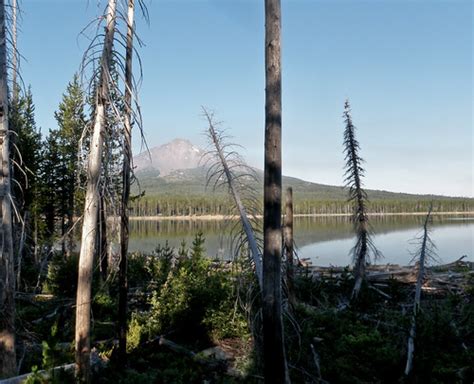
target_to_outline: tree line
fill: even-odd
[[[131,216],[139,217],[154,216],[192,216],[215,215],[233,215],[233,210],[228,197],[219,195],[197,196],[164,194],[144,196],[131,202],[129,211]],[[312,199],[299,198],[296,192],[294,198],[294,214],[301,215],[352,214],[352,205],[344,200],[332,200],[320,199],[316,196]],[[416,213],[428,212],[432,199],[422,198],[418,200],[401,199],[403,200],[389,199],[377,200],[369,199],[367,205],[370,212],[379,214],[411,212]],[[448,198],[433,200],[433,212],[472,212],[474,208],[474,200],[466,198]]]

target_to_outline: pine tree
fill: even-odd
[[[50,130],[49,134],[46,139],[42,156],[43,158],[40,174],[42,181],[41,208],[44,218],[44,231],[43,236],[50,245],[56,232],[56,226],[57,220],[60,215],[60,202],[63,192],[62,176],[65,172],[65,168],[62,161],[58,135],[58,130]]]
[[[21,285],[21,278],[22,262],[32,262],[31,257],[37,247],[34,231],[41,219],[40,195],[41,191],[41,181],[39,174],[42,158],[42,140],[40,130],[36,127],[35,116],[35,107],[30,87],[23,97],[17,91],[17,97],[12,100],[12,107],[10,113],[11,128],[15,131],[15,149],[13,153],[13,173],[15,182],[12,186],[20,219],[14,216],[16,229],[15,248],[17,272],[17,285]]]
[[[39,182],[38,173],[41,161],[42,140],[40,129],[37,128],[35,120],[35,107],[30,87],[25,96],[19,99],[18,103],[19,107],[19,114],[16,127],[17,136],[16,143],[19,153],[15,153],[15,165],[23,170],[14,170],[16,182],[18,183],[17,188],[22,188],[14,195],[17,197],[22,196],[23,200],[21,205],[24,211],[31,211],[38,195]]]
[[[66,246],[64,237],[73,225],[74,216],[79,213],[79,205],[78,200],[81,200],[78,185],[79,179],[78,168],[78,158],[79,144],[84,128],[87,124],[87,120],[85,112],[85,97],[79,82],[79,78],[76,73],[70,83],[69,83],[56,112],[55,117],[58,124],[58,129],[56,133],[58,150],[61,164],[61,172],[58,172],[58,176],[61,186],[61,194],[58,201],[58,217],[60,221],[61,236],[63,237],[63,246],[68,253],[73,246],[72,234],[66,237],[69,239]]]

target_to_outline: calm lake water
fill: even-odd
[[[206,221],[198,220],[194,221],[165,220],[161,221],[131,221],[130,251],[152,252],[159,244],[164,245],[167,240],[171,246],[178,248],[183,239],[189,246],[197,232],[202,231],[206,239],[205,245],[209,256],[227,259],[232,258],[231,233],[234,222],[214,220]],[[295,219],[294,235],[299,258],[308,258],[316,265],[326,266],[331,265],[347,265],[350,261],[349,254],[355,240],[352,230],[352,225],[347,217],[303,217]],[[375,216],[370,218],[374,233],[374,242],[384,257],[378,263],[393,263],[405,265],[413,258],[411,254],[417,247],[413,242],[416,237],[421,235],[423,216]],[[439,258],[442,263],[453,261],[466,254],[469,260],[473,262],[474,246],[474,216],[433,216],[431,236],[436,245]]]

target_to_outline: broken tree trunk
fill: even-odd
[[[425,219],[423,230],[423,234],[418,263],[418,272],[415,293],[415,298],[413,306],[413,311],[412,322],[409,334],[408,344],[407,361],[405,369],[405,375],[409,375],[413,365],[414,348],[414,343],[416,335],[416,319],[420,305],[422,287],[425,275],[425,266],[428,256],[428,244],[429,240],[428,231],[428,227],[431,211],[431,207]]]
[[[13,247],[12,205],[11,186],[10,161],[9,122],[8,120],[9,110],[7,66],[6,5],[4,0],[0,0],[0,148],[2,163],[0,167],[1,171],[0,178],[0,205],[1,209],[0,238],[0,377],[8,377],[16,374],[15,333],[15,302],[14,298],[15,286],[14,258]]]
[[[107,10],[105,38],[101,60],[101,67],[99,85],[97,92],[93,131],[90,147],[87,170],[87,182],[79,264],[76,306],[76,327],[75,331],[76,353],[76,376],[80,382],[90,383],[90,324],[91,294],[92,274],[97,232],[97,224],[99,205],[99,186],[102,163],[103,142],[105,133],[105,106],[108,100],[110,75],[109,71],[111,66],[116,14],[116,0],[109,0]]]
[[[289,377],[285,353],[282,314],[281,266],[282,244],[281,217],[281,191],[282,187],[281,158],[281,114],[282,110],[281,99],[281,5],[280,0],[265,0],[265,76],[266,81],[265,98],[265,143],[264,186],[264,230],[263,275],[263,329],[264,373],[265,383],[271,384],[288,383]]]

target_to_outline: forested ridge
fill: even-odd
[[[146,195],[130,203],[130,214],[137,217],[154,216],[232,215],[232,209],[229,203],[229,198],[223,195],[216,194],[200,195],[185,195],[171,194],[148,196]],[[436,212],[474,212],[474,200],[470,198],[454,198],[434,197],[430,198],[423,196],[417,199],[407,198],[398,200],[389,198],[381,200],[373,199],[369,197],[368,208],[371,213],[426,213],[432,201]],[[299,215],[352,214],[352,205],[342,198],[338,200],[313,198],[307,199],[299,197],[295,192],[294,214]]]
[[[225,188],[219,188],[215,191],[210,185],[206,186],[206,167],[175,171],[161,178],[157,172],[143,171],[136,173],[138,183],[133,186],[132,193],[141,198],[133,199],[130,205],[130,216],[181,216],[204,215],[228,215],[232,212],[229,204],[229,197]],[[434,205],[434,212],[474,212],[474,199],[470,198],[429,195],[420,195],[374,190],[367,190],[369,211],[373,213],[382,213],[427,212],[431,201]],[[307,182],[296,178],[283,176],[283,187],[292,186],[294,193],[294,214],[352,214],[351,204],[347,201],[347,188]],[[241,182],[247,185],[262,196],[263,173],[255,169],[256,179],[248,178],[242,178]]]

